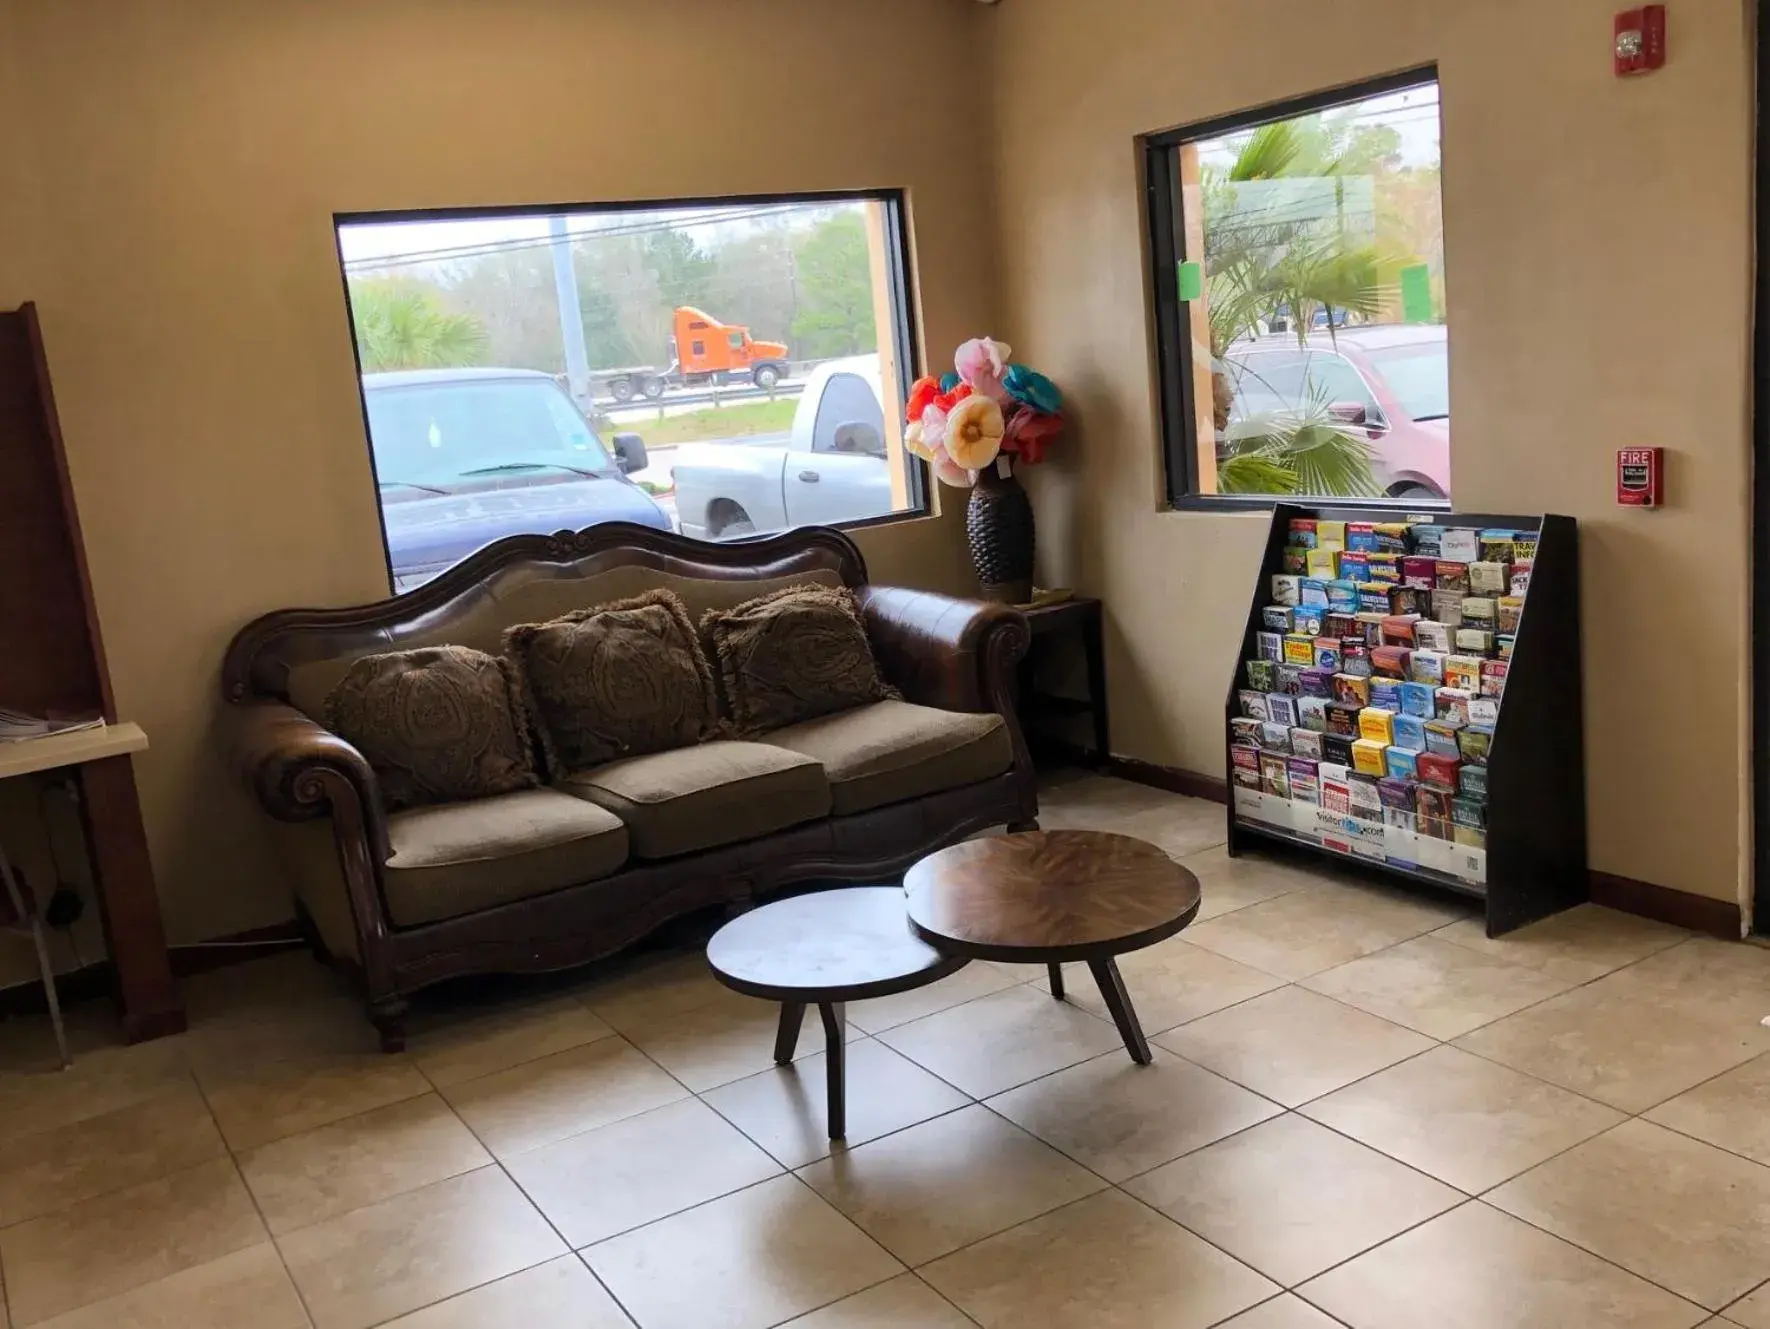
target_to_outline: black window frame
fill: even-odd
[[[1378,96],[1441,82],[1436,61],[1397,72],[1332,87],[1141,136],[1158,396],[1166,498],[1170,509],[1181,511],[1270,510],[1276,503],[1306,501],[1328,496],[1199,493],[1196,402],[1192,384],[1194,366],[1185,305],[1179,294],[1179,240],[1186,220],[1173,167],[1180,144],[1220,136]],[[1452,501],[1377,497],[1338,500],[1375,508],[1426,514],[1452,510]]]
[[[637,210],[754,205],[879,203],[883,205],[885,278],[894,335],[893,347],[903,391],[924,374],[909,230],[909,204],[906,189],[896,187],[544,203],[523,203],[483,206],[341,211],[332,213],[332,229],[354,373],[372,484],[376,489],[375,510],[389,592],[398,595],[376,465],[341,232],[345,226],[413,221],[449,221],[537,215],[588,216]],[[905,448],[907,505],[901,510],[835,524],[839,530],[852,531],[933,516],[932,479],[928,464]],[[674,335],[669,338],[671,357],[678,358]],[[890,407],[881,400],[881,407],[889,419]]]

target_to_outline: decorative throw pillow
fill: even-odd
[[[543,752],[554,774],[579,771],[621,758],[691,745],[721,732],[712,671],[681,600],[672,592],[660,589],[629,599],[574,612],[545,623],[514,626],[504,633],[505,651],[514,664],[542,741]]]
[[[538,783],[522,710],[507,661],[471,648],[449,645],[365,657],[356,661],[325,699],[327,725],[358,748],[377,772],[387,805],[395,808],[489,796],[532,787]]]
[[[728,611],[708,611],[700,623],[716,654],[725,697],[738,732],[748,736],[900,694],[879,676],[852,591],[844,588],[790,587],[739,605]]]

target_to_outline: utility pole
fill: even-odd
[[[553,215],[549,217],[552,257],[566,371],[570,395],[582,407],[588,407],[592,400],[589,382],[589,370],[581,309],[565,215]]]

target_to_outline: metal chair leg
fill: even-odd
[[[39,915],[27,908],[9,860],[0,847],[0,875],[3,879],[12,908],[20,921],[28,921],[37,958],[58,1051],[63,1069],[70,1068],[72,1064],[59,1002],[52,962]]]

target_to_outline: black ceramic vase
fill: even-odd
[[[1035,541],[1034,516],[1028,496],[1007,464],[998,463],[979,472],[968,502],[966,526],[970,551],[983,599],[1020,604],[1031,600]]]

